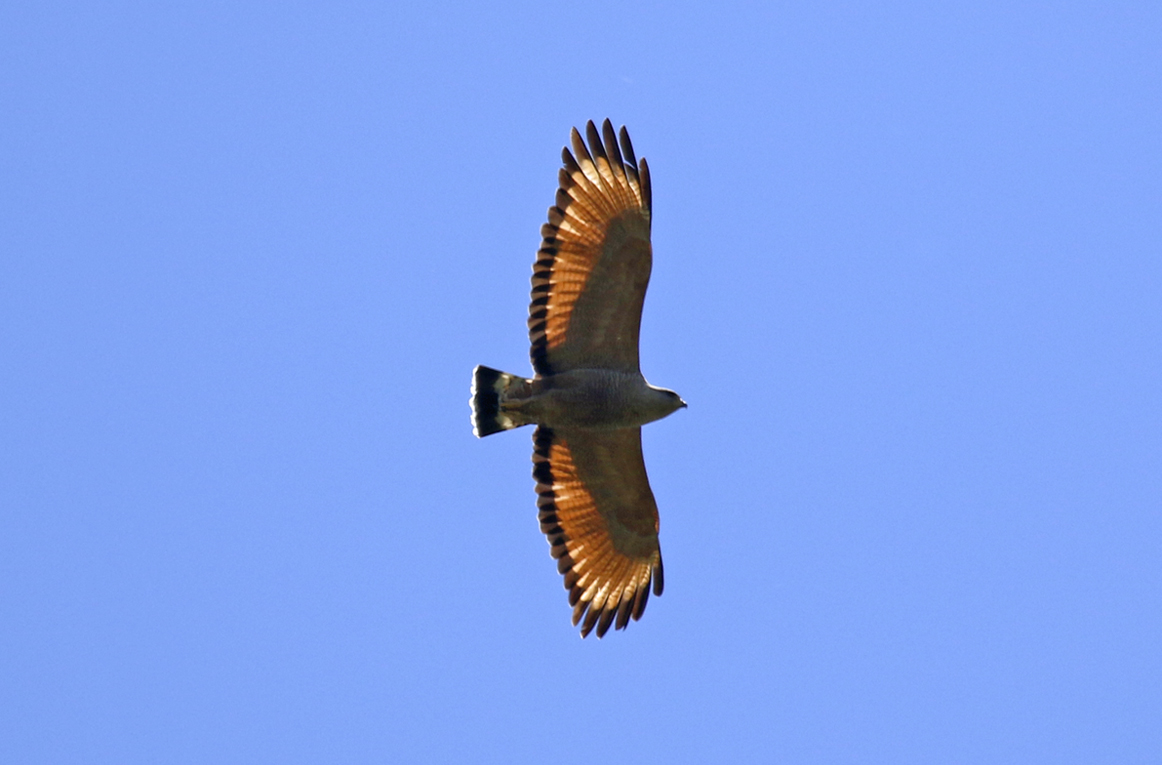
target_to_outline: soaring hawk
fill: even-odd
[[[546,534],[569,596],[574,626],[580,622],[582,638],[595,629],[600,639],[611,625],[620,630],[643,614],[651,589],[656,596],[663,591],[663,567],[658,538],[658,514],[641,453],[641,426],[687,406],[675,392],[647,384],[639,369],[639,327],[652,262],[650,174],[645,160],[637,161],[625,126],[617,137],[608,118],[599,132],[591,120],[585,128],[589,146],[576,129],[571,132],[572,151],[564,148],[555,205],[549,209],[533,271],[529,327],[534,378],[527,379],[483,366],[474,368],[471,403],[473,431],[479,437],[528,424],[535,424],[533,460],[541,530]]]

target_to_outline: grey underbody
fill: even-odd
[[[507,392],[501,403],[502,410],[523,423],[534,423],[554,428],[614,429],[640,426],[664,417],[686,405],[673,391],[649,385],[641,374],[604,369],[579,369],[538,378]]]

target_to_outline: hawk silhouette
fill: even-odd
[[[584,638],[595,628],[600,639],[612,624],[619,630],[643,614],[651,589],[656,596],[663,591],[663,567],[658,538],[658,513],[641,452],[641,426],[687,406],[675,392],[647,384],[639,369],[639,332],[642,309],[652,266],[650,174],[645,160],[637,161],[625,126],[617,137],[608,118],[599,133],[592,120],[586,126],[588,145],[575,128],[571,133],[572,152],[564,148],[555,205],[549,209],[533,271],[529,327],[534,378],[528,379],[479,365],[474,370],[471,402],[473,431],[479,437],[528,424],[535,424],[533,460],[541,531],[546,534],[573,607],[572,621]]]

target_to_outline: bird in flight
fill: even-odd
[[[658,538],[658,513],[642,456],[641,426],[687,406],[674,391],[648,385],[639,368],[639,333],[642,309],[652,265],[650,176],[646,160],[637,161],[625,126],[617,136],[608,118],[599,131],[591,120],[586,127],[586,140],[573,128],[570,148],[563,149],[557,196],[541,229],[542,242],[533,267],[529,330],[534,378],[528,379],[483,366],[474,369],[471,400],[473,432],[478,437],[535,423],[533,463],[540,523],[568,590],[574,627],[580,622],[582,638],[595,629],[600,639],[611,625],[620,630],[641,617],[649,596],[663,593],[663,567]]]

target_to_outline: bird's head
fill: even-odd
[[[666,405],[666,411],[664,416],[674,412],[682,408],[687,408],[687,403],[675,392],[671,390],[662,388],[656,388],[664,397],[664,401]]]

